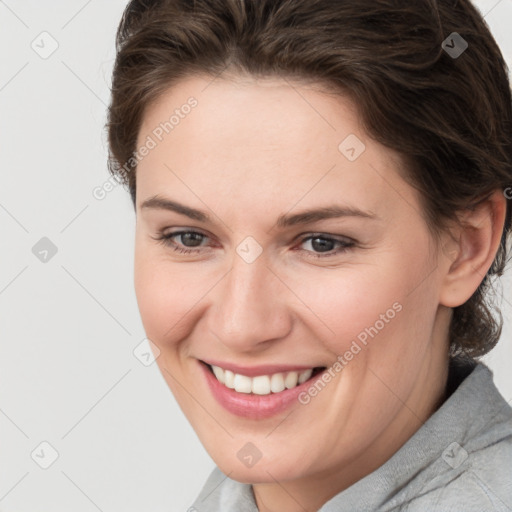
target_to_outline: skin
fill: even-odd
[[[193,95],[199,104],[138,164],[136,194],[135,290],[145,331],[161,352],[156,361],[172,392],[209,454],[226,475],[252,485],[259,511],[313,511],[341,491],[379,467],[396,452],[443,402],[447,376],[448,330],[452,309],[469,298],[494,259],[506,206],[499,193],[463,218],[465,227],[441,234],[437,244],[423,217],[417,192],[402,179],[398,154],[372,140],[362,129],[354,105],[346,98],[328,94],[311,84],[236,76],[215,79],[196,76],[177,83],[146,110],[137,145]],[[308,405],[296,403],[282,414],[260,420],[241,418],[227,411],[212,397],[197,361],[208,358],[250,366],[262,364],[290,364],[330,367],[360,334],[396,303],[402,308]],[[275,225],[279,216],[331,205],[348,206],[372,213],[374,218],[350,216],[320,220],[281,229]],[[140,207],[147,200],[157,195],[206,212],[212,219],[206,223],[163,208]],[[176,246],[197,251],[185,255],[155,238],[184,229],[200,232],[198,247],[180,235],[172,239]],[[365,143],[366,150],[352,163],[337,148],[350,133]],[[248,235],[254,238],[264,251],[253,263],[246,263],[235,250]],[[249,441],[263,454],[251,469],[242,464],[236,453]],[[316,234],[354,243],[350,248],[328,243],[328,257],[306,235]]]

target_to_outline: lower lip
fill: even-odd
[[[225,409],[234,414],[245,418],[256,419],[262,419],[271,417],[284,411],[290,407],[294,402],[298,402],[298,395],[310,387],[313,382],[322,375],[319,373],[313,378],[291,389],[287,389],[277,393],[271,393],[268,395],[246,394],[237,392],[220,383],[205,364],[199,363],[205,376],[208,385],[212,393],[216,399]]]

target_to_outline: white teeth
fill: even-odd
[[[212,369],[218,381],[222,383],[223,384],[225,383],[225,379],[224,372],[221,368],[216,366],[212,366]]]
[[[234,389],[235,385],[234,384],[234,378],[235,374],[229,370],[225,370],[225,371],[218,367],[215,367],[219,370],[224,372],[224,382],[225,386],[231,389]],[[213,365],[212,368],[214,368]]]
[[[298,381],[298,373],[294,371],[287,373],[284,382],[287,389],[290,389],[296,386]]]
[[[313,370],[311,368],[300,373],[298,379],[298,383],[301,384],[310,378],[312,375]]]
[[[291,389],[311,378],[314,369],[304,370],[300,372],[294,371],[269,375],[262,375],[251,378],[240,374],[236,374],[229,370],[225,370],[217,366],[211,365],[213,372],[217,380],[229,388],[241,393],[263,395],[268,395],[271,393],[278,393],[287,389]]]
[[[257,376],[252,379],[252,393],[260,395],[266,395],[270,394],[271,389],[270,384],[270,377],[266,376]]]
[[[277,393],[283,391],[285,388],[284,377],[282,373],[272,374],[270,381],[270,388],[273,393]]]
[[[251,393],[252,389],[252,379],[249,377],[238,374],[235,374],[234,379],[234,385],[235,391],[242,393]]]

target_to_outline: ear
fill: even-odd
[[[441,289],[440,304],[449,307],[456,307],[465,303],[474,293],[482,281],[493,262],[501,240],[506,213],[506,198],[501,190],[496,190],[495,192],[472,209],[464,210],[458,215],[459,223],[450,231],[449,238],[444,245],[440,264],[445,268]]]

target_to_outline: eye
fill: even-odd
[[[205,235],[199,232],[190,230],[188,231],[185,230],[176,232],[166,233],[161,232],[157,237],[154,237],[155,240],[159,241],[165,245],[169,246],[179,253],[196,253],[200,251],[199,247],[202,247],[202,242],[209,238]],[[176,238],[178,242],[175,241]]]
[[[338,239],[322,234],[314,234],[306,237],[301,240],[300,245],[308,244],[309,249],[301,249],[301,251],[308,253],[307,257],[319,258],[326,257],[331,257],[347,251],[351,247],[355,246],[355,242],[350,239]]]
[[[301,252],[306,253],[306,257],[318,258],[322,258],[335,256],[345,252],[355,245],[355,241],[347,238],[340,239],[320,233],[316,233],[302,238],[299,245],[305,245],[309,248],[303,249],[299,249]],[[165,233],[161,232],[154,239],[173,249],[175,251],[183,254],[200,253],[207,244],[210,237],[200,232],[191,230],[181,230],[181,231]]]

